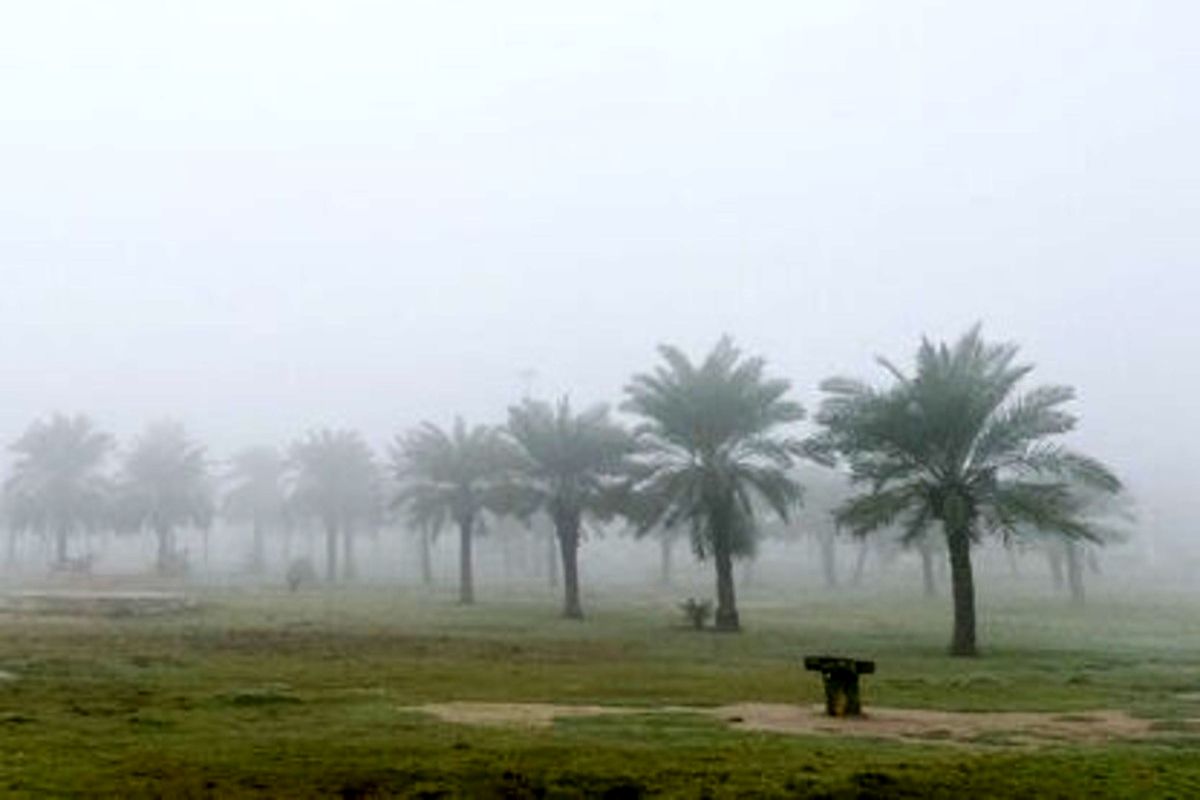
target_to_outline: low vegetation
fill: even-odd
[[[487,606],[461,607],[448,596],[359,588],[295,594],[279,592],[210,594],[199,609],[172,617],[86,619],[4,616],[0,629],[0,787],[6,795],[221,796],[608,797],[737,797],[1188,796],[1200,785],[1193,717],[1200,717],[1200,610],[1193,601],[1094,597],[1091,606],[1055,609],[1017,596],[991,600],[982,619],[992,643],[987,660],[946,660],[941,644],[946,610],[911,593],[864,596],[852,604],[815,590],[784,605],[753,594],[742,596],[755,621],[740,637],[698,636],[680,625],[667,596],[604,597],[585,626],[562,618],[542,597],[497,594]],[[799,659],[814,650],[847,652],[876,658],[880,671],[864,683],[866,708],[1057,712],[1073,719],[1099,709],[1123,710],[1155,721],[1162,735],[1098,744],[1066,740],[1029,748],[996,731],[968,743],[944,741],[932,728],[925,743],[745,732],[686,709],[752,702],[818,705],[823,697],[819,679],[803,670]],[[440,721],[416,707],[450,701],[626,706],[627,714],[559,718],[550,728],[464,725]],[[679,707],[670,713],[637,714],[664,706]]]

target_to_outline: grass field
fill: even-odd
[[[199,610],[172,617],[114,619],[0,616],[0,792],[13,796],[43,795],[541,797],[733,797],[1200,796],[1200,741],[1191,718],[1200,718],[1200,602],[1173,597],[1099,598],[1081,610],[1039,599],[989,597],[980,628],[987,653],[974,661],[945,657],[949,604],[900,594],[814,594],[781,604],[750,596],[744,604],[745,634],[719,635],[686,631],[670,597],[605,595],[593,599],[594,616],[582,623],[558,619],[548,598],[490,593],[477,608],[458,608],[447,594],[380,588],[301,593],[232,591],[204,594]],[[1078,713],[1117,708],[1155,720],[1161,736],[1099,745],[1064,742],[1020,748],[1001,738],[962,744],[741,732],[703,715],[636,713],[639,707],[717,705],[752,701],[815,704],[821,701],[819,679],[798,667],[803,654],[828,651],[878,659],[879,672],[865,681],[865,704],[870,707]],[[442,722],[412,707],[451,700],[632,706],[620,715],[561,719],[548,728],[470,726]]]

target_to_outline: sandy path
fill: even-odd
[[[419,706],[407,709],[427,713],[447,722],[480,725],[512,725],[530,728],[547,728],[560,718],[667,713],[688,713],[718,718],[738,730],[762,731],[786,734],[846,736],[960,744],[1028,745],[1061,742],[1103,743],[1114,740],[1147,738],[1156,735],[1153,720],[1135,718],[1122,711],[1102,710],[1079,713],[990,712],[965,713],[911,709],[872,708],[867,716],[855,719],[830,719],[820,706],[806,707],[783,704],[748,703],[712,708],[680,707],[639,708],[618,706],[456,702]]]

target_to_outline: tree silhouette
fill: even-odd
[[[232,483],[225,495],[222,510],[227,519],[238,521],[248,521],[252,527],[251,570],[260,573],[265,567],[264,539],[267,530],[286,524],[287,494],[285,484],[287,465],[283,457],[275,447],[257,446],[241,450],[234,455],[228,477]]]
[[[564,615],[569,618],[583,618],[579,593],[578,550],[585,516],[601,519],[611,518],[616,512],[618,499],[627,470],[626,460],[634,448],[634,440],[623,428],[610,420],[607,406],[595,406],[580,413],[573,413],[568,400],[562,399],[554,406],[544,402],[527,399],[509,410],[508,432],[519,446],[514,470],[514,487],[518,496],[516,503],[525,516],[537,511],[545,512],[553,522],[563,564]]]
[[[400,487],[393,501],[394,506],[405,510],[416,525],[441,524],[441,520],[453,520],[460,533],[460,602],[471,605],[475,599],[473,569],[473,540],[485,512],[508,508],[511,504],[509,478],[516,454],[497,428],[486,426],[469,427],[458,417],[449,432],[427,422],[396,439],[391,449],[392,468]]]
[[[805,452],[803,443],[786,432],[788,426],[804,418],[802,406],[786,398],[790,386],[788,381],[766,377],[763,359],[743,356],[727,336],[698,364],[694,364],[678,349],[667,346],[658,348],[664,362],[651,373],[635,376],[627,389],[628,400],[623,407],[644,420],[635,430],[641,446],[635,471],[631,512],[639,517],[642,531],[661,524],[669,528],[684,525],[690,529],[693,547],[699,558],[713,557],[717,579],[717,605],[715,624],[718,630],[738,630],[740,626],[734,587],[733,559],[753,554],[758,532],[757,517],[764,506],[786,521],[803,494],[790,469]]]
[[[354,577],[353,539],[356,528],[372,522],[379,511],[379,475],[371,449],[356,431],[323,429],[315,431],[293,444],[290,453],[290,461],[295,470],[295,481],[291,500],[297,512],[320,520],[326,535],[326,579],[330,584],[337,580],[339,536],[343,550],[343,575],[347,580]]]
[[[157,541],[157,567],[160,572],[171,572],[181,563],[175,545],[175,532],[180,527],[189,525],[206,530],[211,524],[214,512],[214,493],[204,449],[189,439],[182,425],[168,421],[153,424],[137,439],[124,460],[119,513],[123,526],[134,530],[149,529],[155,534]]]
[[[84,415],[67,416],[57,413],[47,421],[35,421],[9,448],[17,456],[11,476],[4,487],[9,522],[14,531],[31,531],[37,535],[54,537],[54,559],[61,564],[68,560],[69,538],[82,529],[94,529],[102,525],[108,512],[112,487],[104,472],[106,462],[115,445],[112,437],[96,428],[93,422]]]
[[[838,521],[860,536],[899,523],[907,541],[916,541],[940,523],[949,553],[955,621],[950,653],[973,656],[977,651],[971,546],[985,533],[1015,536],[1025,527],[1078,539],[1099,540],[1098,532],[1084,513],[1076,489],[1081,486],[1107,494],[1120,490],[1119,480],[1101,463],[1048,440],[1073,430],[1077,418],[1062,408],[1075,395],[1069,387],[1047,385],[1017,396],[1016,388],[1033,367],[1016,363],[1016,345],[987,343],[976,325],[952,346],[923,341],[911,376],[884,359],[879,360],[894,382],[881,390],[854,379],[836,378],[823,382],[826,396],[817,419],[824,429],[815,439],[815,448],[845,457],[856,484],[866,489],[839,508]]]

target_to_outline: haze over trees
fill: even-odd
[[[176,533],[180,527],[192,527],[203,531],[211,525],[215,510],[214,488],[204,448],[190,439],[182,425],[171,420],[150,425],[136,441],[124,460],[119,488],[117,512],[121,527],[130,530],[150,530],[157,539],[156,567],[162,573],[178,572],[186,567],[184,556],[177,550]]]
[[[1078,419],[1063,407],[1075,397],[1069,386],[1043,386],[1018,394],[1018,386],[1034,367],[1016,362],[1018,348],[1015,344],[986,342],[977,325],[952,345],[922,341],[911,374],[883,358],[878,359],[893,381],[882,389],[852,378],[832,378],[821,384],[826,396],[817,419],[823,429],[815,441],[825,452],[841,455],[862,491],[837,510],[838,521],[860,537],[898,523],[906,541],[916,542],[937,526],[944,535],[950,560],[954,615],[951,654],[969,657],[977,652],[975,602],[971,549],[984,535],[1018,536],[1024,526],[1070,539],[1100,541],[1100,533],[1084,511],[1080,488],[1112,495],[1121,489],[1121,482],[1104,464],[1053,441],[1073,429]]]
[[[610,420],[607,406],[595,406],[576,414],[565,397],[553,406],[542,401],[528,400],[509,409],[508,432],[518,446],[513,468],[514,500],[522,517],[538,511],[546,513],[553,522],[563,564],[564,615],[569,618],[583,618],[579,589],[578,552],[585,516],[607,521],[619,512],[624,479],[628,471],[626,460],[634,449],[634,440],[623,428]]]
[[[443,519],[452,520],[459,530],[459,599],[463,605],[475,603],[473,564],[473,540],[479,529],[483,513],[511,508],[511,487],[507,482],[514,463],[513,449],[497,428],[481,425],[469,427],[461,418],[456,418],[450,432],[428,422],[397,438],[391,449],[392,470],[400,487],[394,499],[395,507],[406,510],[416,524],[437,525]]]
[[[54,538],[54,559],[61,565],[68,560],[70,539],[82,529],[97,529],[106,524],[112,487],[104,471],[107,460],[115,445],[111,436],[99,430],[89,418],[83,415],[70,416],[56,414],[46,421],[35,421],[9,449],[17,455],[11,476],[5,484],[5,499],[11,535],[25,531]]]
[[[726,336],[696,362],[676,347],[661,346],[657,365],[629,380],[621,410],[633,424],[628,428],[602,404],[576,411],[565,397],[554,404],[527,397],[509,408],[504,426],[469,425],[458,417],[448,430],[427,422],[395,437],[388,452],[388,484],[369,443],[357,430],[324,428],[307,433],[285,452],[261,445],[236,451],[223,475],[222,518],[249,527],[249,573],[266,574],[268,535],[290,532],[296,520],[312,520],[323,533],[326,582],[356,579],[355,538],[382,525],[386,506],[397,512],[390,521],[416,529],[422,583],[433,583],[432,542],[451,523],[458,531],[458,598],[464,606],[476,602],[475,537],[494,528],[505,574],[527,567],[531,547],[553,586],[560,565],[563,616],[583,619],[579,558],[585,533],[620,518],[640,536],[652,533],[661,541],[661,583],[668,583],[670,543],[686,535],[698,559],[712,562],[716,586],[716,630],[740,630],[734,563],[744,561],[743,586],[759,542],[814,541],[826,588],[837,588],[836,532],[846,530],[862,542],[850,585],[860,584],[867,555],[874,553],[881,567],[906,548],[917,552],[926,595],[936,593],[936,563],[948,559],[954,611],[952,654],[977,653],[973,550],[988,536],[1047,554],[1077,603],[1083,600],[1083,572],[1094,546],[1121,539],[1120,526],[1132,518],[1120,482],[1107,466],[1058,442],[1076,426],[1070,387],[1046,386],[1020,391],[1033,367],[1018,362],[1016,345],[985,341],[978,325],[951,345],[922,341],[911,372],[879,359],[891,381],[880,388],[848,377],[827,379],[815,430],[801,431],[805,410],[790,397],[791,382],[769,374],[764,358],[746,355]],[[150,532],[156,543],[155,567],[161,575],[179,576],[189,568],[176,540],[180,530],[193,527],[206,535],[219,503],[206,451],[176,422],[155,423],[135,438],[113,474],[107,467],[116,442],[83,415],[35,421],[9,448],[17,456],[3,493],[12,562],[21,531],[37,537],[59,565],[69,561],[71,539],[80,531]],[[546,533],[558,552],[545,562]]]
[[[628,398],[623,408],[642,420],[635,430],[640,448],[634,468],[634,486],[642,529],[683,526],[690,531],[694,551],[701,558],[712,557],[716,571],[717,601],[715,624],[718,630],[734,631],[740,629],[732,562],[753,554],[762,507],[786,520],[802,498],[802,490],[790,469],[806,452],[803,443],[788,428],[805,417],[803,407],[786,397],[791,385],[786,380],[767,377],[764,359],[745,356],[724,336],[700,363],[694,363],[679,349],[663,345],[659,350],[662,361],[652,372],[636,375],[626,389]]]
[[[242,449],[234,455],[228,477],[231,483],[224,496],[222,508],[224,516],[232,521],[249,522],[252,536],[250,566],[252,572],[261,573],[265,566],[265,538],[269,530],[277,530],[286,525],[288,497],[285,482],[287,475],[287,463],[278,449],[268,446],[258,446]]]
[[[290,459],[295,473],[291,501],[296,512],[319,521],[325,533],[326,555],[326,580],[331,584],[338,580],[339,542],[342,548],[342,576],[348,580],[355,576],[354,543],[356,532],[370,524],[379,512],[380,494],[379,477],[371,449],[358,432],[344,429],[326,429],[311,432],[291,446]]]

